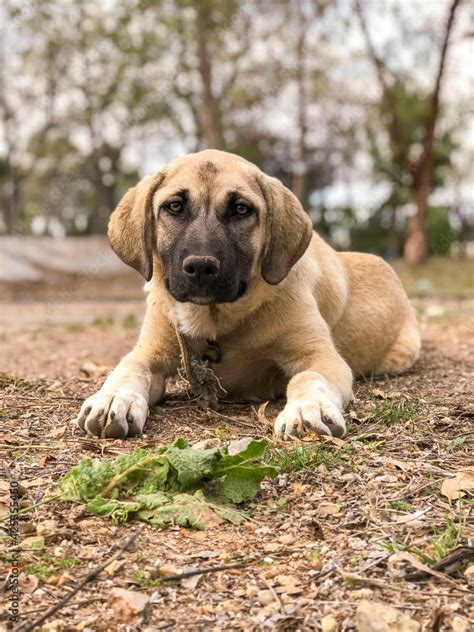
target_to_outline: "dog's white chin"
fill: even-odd
[[[202,305],[204,306],[212,304],[214,302],[211,298],[203,297],[190,297],[187,302],[197,305]]]

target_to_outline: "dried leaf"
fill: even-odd
[[[474,490],[474,469],[468,469],[457,472],[454,478],[448,478],[443,481],[441,487],[441,493],[448,498],[449,501],[456,500],[465,495],[464,492],[467,491]]]
[[[298,584],[299,580],[297,576],[292,575],[288,575],[280,574],[282,575],[277,575],[275,579],[276,579],[277,583],[281,585],[282,586],[294,586]]]
[[[33,574],[27,575],[21,572],[19,579],[20,584],[21,588],[23,594],[31,594],[37,589],[39,584],[39,580],[37,576]]]
[[[371,391],[373,396],[379,399],[386,399],[387,395],[381,390],[376,388]]]
[[[24,550],[28,549],[39,550],[43,549],[45,546],[45,542],[44,537],[40,536],[33,536],[22,539],[19,545],[20,549]]]
[[[105,572],[110,576],[114,576],[116,574],[124,567],[125,563],[123,560],[114,560],[104,568]]]
[[[344,446],[347,442],[344,440],[338,437],[330,436],[326,435],[322,435],[322,439],[326,442],[332,443],[337,446],[340,447]]]
[[[36,532],[38,536],[42,536],[45,538],[51,538],[57,534],[58,530],[58,521],[53,519],[50,519],[37,523],[36,528]]]
[[[257,411],[257,417],[260,422],[266,425],[274,426],[273,425],[273,423],[266,417],[265,412],[269,402],[267,401],[260,405]]]
[[[335,515],[340,513],[340,507],[338,504],[329,502],[321,502],[316,510],[318,516],[322,517],[326,517],[331,515]]]
[[[420,519],[424,514],[429,513],[425,510],[419,510],[399,517],[392,522],[395,524],[407,524],[411,526],[411,527],[415,527],[419,526],[422,522]]]
[[[195,589],[198,585],[202,578],[202,575],[192,575],[194,576],[187,577],[180,580],[180,585],[184,588],[190,590]],[[194,571],[198,570],[197,567],[185,567],[184,572]]]

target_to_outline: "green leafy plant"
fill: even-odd
[[[169,446],[158,446],[152,450],[138,448],[130,454],[122,455],[113,461],[105,460],[95,464],[89,458],[83,461],[64,475],[59,482],[60,495],[62,499],[85,504],[89,512],[108,517],[119,523],[123,523],[134,517],[162,529],[172,523],[201,529],[218,524],[225,520],[237,524],[246,519],[246,515],[234,506],[254,498],[260,490],[260,483],[266,477],[275,477],[279,469],[262,461],[268,446],[267,440],[253,440],[240,452],[230,455],[226,448],[192,449],[184,439],[179,439]]]

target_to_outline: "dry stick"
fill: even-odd
[[[210,567],[188,571],[174,575],[166,576],[160,580],[164,582],[169,581],[178,581],[182,579],[203,574],[205,574],[223,571],[237,569],[245,567],[258,561],[261,558],[254,558],[249,560],[241,562],[228,565],[223,565]]]
[[[96,577],[110,564],[121,556],[135,541],[142,532],[144,527],[141,527],[122,545],[119,548],[112,556],[89,572],[79,584],[57,603],[53,606],[43,615],[30,624],[23,624],[18,627],[15,632],[22,630],[29,632],[41,625],[51,616],[60,610],[90,581]]]
[[[209,567],[187,571],[174,575],[167,576],[162,578],[161,581],[178,581],[181,579],[198,575],[236,569],[242,568],[258,562],[264,558],[260,557],[255,557],[254,558],[250,558],[232,564]],[[276,557],[291,554],[302,549],[290,549],[277,552],[275,555]]]

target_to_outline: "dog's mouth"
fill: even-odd
[[[192,289],[176,287],[170,282],[169,278],[165,278],[165,286],[167,290],[176,301],[184,303],[190,303],[198,305],[209,305],[227,303],[233,303],[242,297],[247,291],[249,285],[246,280],[242,280],[238,283],[237,288],[216,288],[213,292],[211,288],[205,292],[199,293]]]

